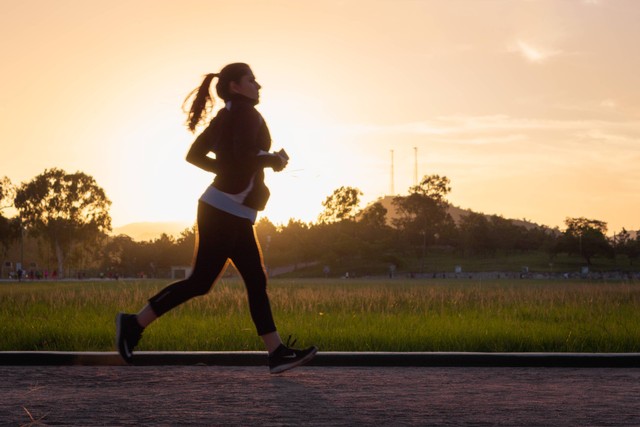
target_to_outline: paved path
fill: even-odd
[[[309,364],[314,366],[335,367],[517,367],[565,367],[576,368],[580,367],[601,368],[640,368],[640,353],[536,353],[422,352],[330,352],[320,351]],[[187,352],[159,352],[139,351],[134,354],[133,365],[140,366],[191,365],[230,366],[264,366],[267,361],[267,353],[263,351]],[[117,352],[91,352],[1,351],[0,356],[0,365],[65,366],[117,366],[125,364]]]
[[[372,425],[487,426],[491,425],[640,426],[640,368],[542,368],[520,367],[482,368],[447,367],[303,367],[278,376],[269,375],[265,366],[232,367],[228,366],[0,366],[0,426],[33,425],[133,426],[192,425],[268,426],[319,425],[335,426]]]

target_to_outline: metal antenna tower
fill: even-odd
[[[394,150],[390,150],[391,156],[391,167],[390,186],[390,195],[395,195],[394,180]]]
[[[414,147],[414,185],[417,186],[418,184],[418,170],[417,151],[417,147]]]

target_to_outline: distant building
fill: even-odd
[[[171,269],[171,279],[174,280],[181,280],[186,278],[190,275],[192,271],[192,267],[190,266],[172,266]]]

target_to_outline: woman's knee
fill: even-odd
[[[192,273],[187,279],[185,285],[189,289],[192,296],[199,296],[206,295],[211,289],[215,281],[215,276],[202,274],[196,274]]]
[[[263,271],[261,274],[256,272],[255,274],[247,275],[243,275],[243,279],[245,283],[246,288],[251,292],[260,293],[266,293],[267,284],[267,280],[266,276]]]

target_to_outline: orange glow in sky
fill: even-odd
[[[0,142],[2,149],[0,174],[19,184],[52,167],[91,174],[110,196],[115,226],[141,221],[181,221],[193,223],[197,199],[213,177],[183,161],[193,137],[183,125],[182,100],[206,75],[236,60],[249,63],[262,87],[260,109],[270,127],[275,150],[285,147],[291,158],[287,171],[267,174],[273,197],[263,215],[280,224],[291,218],[314,222],[322,209],[321,202],[335,189],[343,185],[361,188],[366,203],[390,192],[390,151],[395,151],[395,192],[403,195],[414,182],[414,146],[418,154],[418,176],[436,173],[451,178],[450,201],[459,207],[562,227],[565,217],[583,216],[608,222],[610,232],[640,229],[640,87],[637,76],[640,65],[640,2],[633,0],[328,0],[313,2],[294,0],[251,1],[141,0],[25,0],[18,2],[4,1],[0,10],[0,50],[2,57],[0,88]]]

